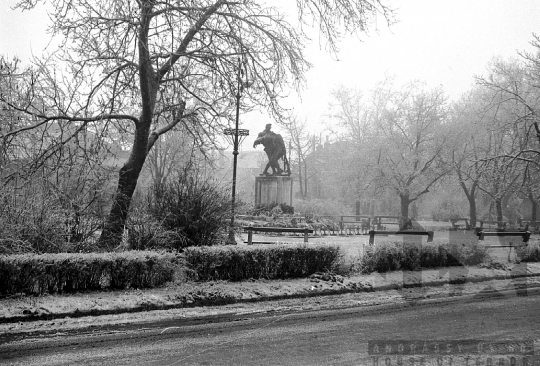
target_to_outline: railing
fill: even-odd
[[[432,231],[404,230],[398,231],[376,230],[370,230],[369,233],[370,237],[369,240],[369,244],[372,245],[374,244],[375,236],[378,235],[384,236],[393,235],[408,235],[423,236],[427,236],[427,241],[432,243],[434,234],[434,232]]]
[[[507,228],[508,222],[504,221],[485,220],[479,220],[480,225],[480,229],[484,229],[484,225],[489,225],[487,226],[493,225],[497,225],[497,228],[505,230]]]
[[[339,226],[339,230],[338,234],[343,235],[347,233],[347,231],[355,235],[365,234],[371,229],[372,225],[372,216],[366,215],[316,215],[313,219],[331,219],[337,222]]]

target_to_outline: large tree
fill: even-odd
[[[308,133],[307,121],[305,120],[301,121],[299,118],[295,117],[286,125],[286,130],[290,142],[289,146],[290,150],[291,160],[288,164],[297,164],[299,188],[300,190],[300,195],[302,199],[308,199],[308,190],[309,174],[307,156],[314,149],[315,141],[315,137]]]
[[[335,49],[337,40],[344,30],[349,33],[364,32],[378,13],[389,20],[392,12],[378,0],[297,0],[300,28],[292,26],[276,8],[260,4],[255,0],[125,0],[51,0],[51,32],[62,40],[59,50],[46,59],[37,60],[24,86],[13,99],[1,98],[11,107],[32,117],[33,124],[2,134],[3,138],[56,121],[73,124],[73,133],[63,137],[62,143],[94,125],[108,130],[109,138],[130,151],[129,157],[119,172],[117,188],[100,240],[105,249],[119,244],[138,178],[147,156],[159,137],[181,124],[201,141],[212,142],[214,136],[233,120],[235,95],[243,92],[243,110],[264,106],[278,121],[286,116],[279,102],[292,85],[298,87],[309,65],[301,52],[306,39],[301,26],[314,22],[318,24],[331,49]],[[21,0],[18,7],[31,10],[40,0]]]
[[[459,101],[454,102],[450,110],[449,119],[450,127],[449,142],[446,147],[444,158],[452,170],[453,174],[451,178],[456,179],[469,204],[469,215],[471,227],[476,227],[478,216],[477,197],[480,190],[480,184],[483,172],[486,166],[481,160],[486,158],[489,150],[486,146],[488,142],[486,129],[490,122],[486,120],[485,105],[490,96],[484,88],[478,87],[463,95]]]
[[[448,172],[448,167],[443,163],[442,154],[447,143],[448,129],[446,122],[447,107],[444,93],[439,89],[426,90],[423,86],[416,83],[412,83],[397,91],[390,90],[385,92],[388,96],[383,107],[383,112],[375,123],[378,138],[380,142],[376,168],[380,184],[387,187],[397,193],[400,198],[401,215],[403,223],[409,218],[409,206],[423,195],[429,192]]]
[[[377,172],[378,140],[376,134],[377,130],[375,125],[380,119],[389,94],[382,92],[390,82],[389,80],[379,84],[374,93],[366,96],[358,90],[339,86],[332,93],[333,98],[329,105],[328,128],[337,144],[345,144],[354,148],[347,148],[347,152],[339,156],[344,161],[345,169],[339,175],[339,182],[342,187],[342,191],[348,191],[351,196],[343,195],[349,199],[364,199],[380,195],[384,189],[379,185]]]
[[[493,158],[508,158],[512,162],[517,161],[540,166],[540,83],[540,37],[535,35],[531,43],[535,48],[535,53],[522,53],[520,59],[506,60],[495,60],[490,66],[488,76],[477,79],[479,85],[490,91],[493,97],[490,103],[495,108],[504,107],[508,112],[503,127],[518,139],[516,149],[510,153],[506,152]]]

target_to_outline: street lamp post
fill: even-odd
[[[239,141],[239,137],[244,137],[249,135],[249,130],[245,129],[239,129],[239,122],[240,100],[243,87],[241,77],[243,73],[240,60],[239,59],[238,64],[237,86],[236,93],[236,108],[235,129],[225,129],[224,132],[225,135],[233,136],[233,172],[232,189],[231,212],[231,216],[228,239],[227,240],[227,244],[234,245],[236,244],[234,228],[235,205],[236,191],[237,162]]]

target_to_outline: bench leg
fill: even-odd
[[[308,241],[308,229],[305,229],[304,232],[304,243],[307,243]]]
[[[252,245],[252,230],[248,230],[248,245]]]
[[[374,244],[375,233],[372,230],[369,234],[370,236],[369,240],[369,244],[372,245]]]

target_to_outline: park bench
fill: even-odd
[[[527,243],[529,241],[531,233],[528,231],[516,231],[512,232],[506,231],[500,231],[492,232],[480,231],[476,233],[480,241],[481,240],[485,240],[483,239],[487,236],[508,237],[507,236],[513,237],[516,236],[522,237],[524,243]],[[498,245],[495,247],[507,247],[512,245]]]
[[[464,222],[464,226],[466,230],[470,230],[470,227],[469,218],[457,218],[453,219],[450,219],[450,220],[452,227],[453,230],[458,230],[461,228],[463,228],[463,225],[460,225],[461,220],[462,221]]]
[[[408,235],[427,236],[427,241],[432,243],[434,234],[434,232],[432,231],[404,230],[398,231],[376,230],[370,230],[369,233],[370,238],[369,239],[369,244],[372,245],[374,244],[374,240],[376,235],[388,236],[389,235]]]
[[[254,232],[259,232],[282,233],[304,233],[304,242],[307,243],[308,241],[308,234],[313,233],[313,230],[308,228],[293,228],[287,227],[289,228],[281,227],[254,227],[248,226],[243,229],[248,232],[248,239],[247,244],[252,246],[253,242],[252,237]]]
[[[480,231],[476,233],[480,240],[485,240],[483,239],[487,236],[508,237],[506,236],[515,237],[519,237],[518,236],[522,237],[523,243],[528,243],[531,233],[528,231],[524,231],[506,232],[502,231],[490,232]],[[515,244],[511,243],[504,245],[488,245],[485,247],[496,248],[510,248],[508,255],[508,261],[511,258],[512,248],[520,246]]]

